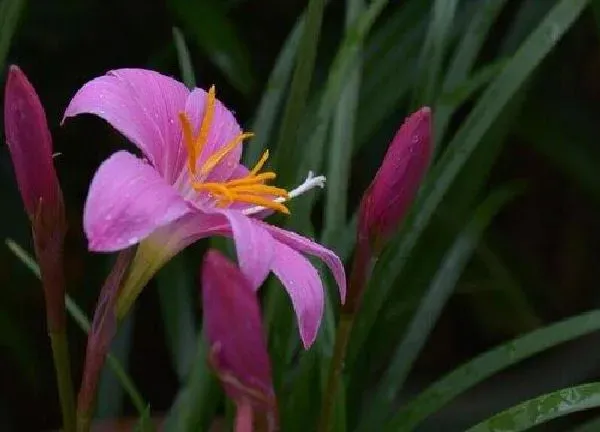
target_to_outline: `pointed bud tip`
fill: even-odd
[[[382,163],[376,175],[364,195],[361,203],[359,232],[359,236],[370,239],[373,244],[389,236],[405,216],[418,190],[428,167],[432,152],[431,139],[431,110],[428,106],[424,106],[406,118],[393,138]]]

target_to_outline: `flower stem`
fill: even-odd
[[[61,409],[62,415],[64,432],[75,432],[75,407],[69,355],[67,338],[64,330],[59,331],[53,331],[49,332],[57,381]]]
[[[319,427],[319,432],[329,432],[332,425],[332,417],[341,376],[343,369],[343,365],[348,343],[354,320],[354,314],[342,312],[336,333],[334,351],[329,370],[325,398],[322,405],[322,409]]]

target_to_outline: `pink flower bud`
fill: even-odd
[[[15,170],[18,185],[27,213],[33,221],[40,211],[57,213],[62,212],[62,195],[53,163],[52,154],[52,140],[48,127],[44,110],[36,92],[24,73],[16,66],[12,65],[9,69],[5,92],[4,119],[6,139]]]
[[[62,193],[53,164],[52,155],[52,142],[43,107],[33,87],[21,70],[16,66],[10,66],[5,90],[4,119],[6,139],[13,163],[19,189],[28,215],[31,221],[36,254],[40,267],[46,302],[49,332],[62,331],[65,325],[64,300],[63,245],[66,227]]]
[[[371,244],[378,245],[390,236],[405,216],[418,190],[431,158],[431,111],[429,107],[423,107],[406,119],[396,134],[389,147],[382,163],[375,177],[363,196],[360,207],[359,222],[359,245],[366,240]]]
[[[248,430],[248,424],[254,421],[267,421],[269,431],[277,428],[276,400],[271,377],[271,371],[258,300],[249,282],[235,265],[217,251],[211,249],[206,255],[202,271],[204,330],[210,346],[210,362],[217,374],[227,395],[236,403],[238,411],[237,430]]]

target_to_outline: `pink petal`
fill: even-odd
[[[125,151],[121,151],[114,154],[102,164],[96,173],[90,187],[84,211],[83,225],[89,242],[89,250],[102,251],[115,251],[137,243],[158,228],[167,224],[189,212],[189,207],[173,187],[167,184],[153,167]]]
[[[10,66],[7,78],[4,105],[4,120],[6,139],[14,167],[18,186],[30,219],[38,215],[40,201],[44,204],[43,208],[46,213],[51,212],[58,214],[62,209],[62,195],[52,160],[52,141],[43,107],[35,90],[23,72],[16,66]]]
[[[273,239],[265,229],[254,220],[242,214],[241,212],[232,210],[222,210],[218,212],[228,218],[235,243],[239,266],[255,290],[263,283],[269,273],[273,256]]]
[[[155,230],[139,244],[133,261],[129,270],[126,282],[122,288],[118,306],[119,316],[124,316],[130,308],[138,295],[156,273],[174,256],[191,244],[203,238],[219,235],[224,236],[231,236],[231,231],[228,220],[220,214],[206,214],[195,210]]]
[[[182,83],[153,71],[140,69],[118,69],[88,82],[74,96],[65,112],[65,118],[84,113],[94,114],[104,119],[141,149],[145,155],[170,184],[174,181],[182,167],[185,159],[181,157],[181,128],[178,118],[178,113],[184,110],[186,98],[189,92]]]
[[[330,250],[296,233],[279,228],[265,223],[261,223],[276,240],[283,243],[300,252],[314,256],[322,260],[329,268],[333,275],[338,287],[342,303],[344,303],[346,295],[346,277],[344,267],[338,256]]]
[[[271,269],[283,284],[291,299],[293,307],[297,317],[301,339],[306,349],[310,347],[315,340],[322,316],[324,305],[324,295],[322,283],[317,271],[307,259],[290,247],[276,241],[274,255]]]
[[[257,297],[247,279],[234,264],[215,250],[210,250],[205,257],[202,271],[203,327],[211,348],[211,361],[223,383],[226,393],[235,401],[250,400],[253,406],[268,409],[273,408],[274,394],[271,377],[271,370]],[[262,397],[254,396],[258,392]]]
[[[241,133],[240,127],[232,112],[230,111],[217,99],[215,106],[215,111],[207,142],[200,156],[198,163],[198,168],[212,155],[227,144]],[[228,179],[239,164],[242,151],[242,146],[241,144],[228,154],[219,165],[215,167],[205,180],[208,182],[221,182]],[[202,89],[197,88],[192,91],[187,99],[185,109],[188,116],[191,122],[196,128],[196,133],[199,128],[204,112],[207,93]]]

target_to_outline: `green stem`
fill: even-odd
[[[330,365],[327,384],[324,401],[323,400],[319,429],[320,432],[329,432],[332,425],[332,417],[339,385],[343,369],[343,365],[349,339],[354,319],[354,314],[342,312],[336,333],[334,349],[334,353]]]
[[[61,409],[62,415],[64,432],[75,432],[75,407],[68,347],[66,333],[63,329],[62,331],[49,332],[57,381]]]

